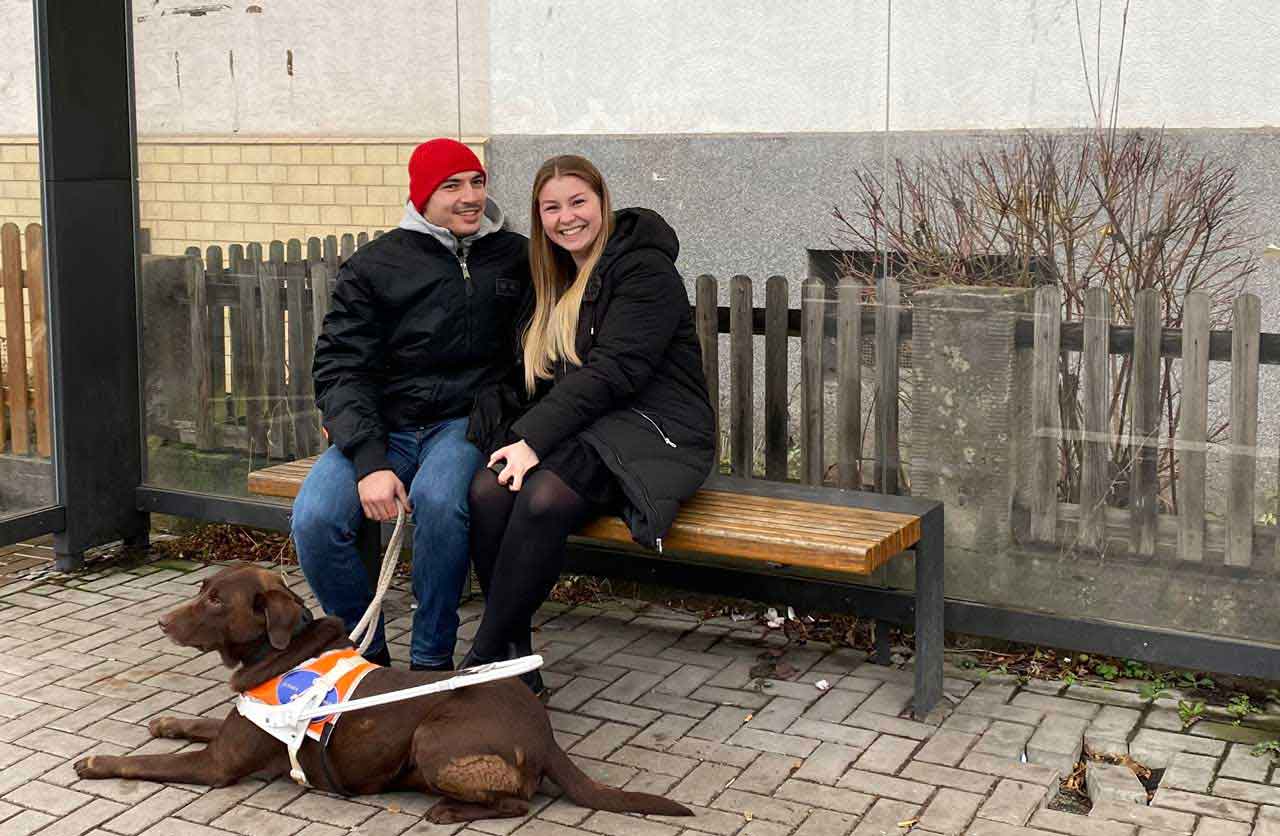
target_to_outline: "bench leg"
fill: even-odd
[[[916,577],[915,605],[916,609],[916,639],[914,697],[913,713],[917,720],[923,720],[941,699],[943,686],[944,618],[944,537],[942,508],[938,507],[922,519],[921,539],[917,544],[915,565]]]
[[[381,523],[366,519],[362,523],[357,538],[357,546],[366,574],[370,595],[375,594],[380,573],[382,560]]]
[[[872,627],[874,646],[874,653],[873,658],[876,665],[889,666],[892,660],[889,626],[888,622],[873,620]]]

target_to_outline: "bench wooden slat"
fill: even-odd
[[[745,560],[868,575],[895,555],[913,546],[921,537],[920,517],[905,514],[708,489],[699,492],[684,506],[663,543],[664,551],[731,556]],[[254,494],[294,499],[317,456],[250,472],[248,480],[249,491]],[[620,518],[609,516],[592,520],[576,534],[580,537],[622,545],[632,545],[629,529]]]

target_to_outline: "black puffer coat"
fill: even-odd
[[[586,288],[579,317],[575,347],[584,365],[563,370],[549,390],[510,427],[542,457],[575,433],[596,450],[617,479],[627,500],[623,515],[637,543],[661,551],[661,540],[675,519],[680,503],[694,495],[714,466],[714,421],[687,292],[674,263],[679,246],[675,232],[656,212],[635,207],[616,212],[614,232]]]
[[[469,414],[478,390],[506,377],[515,360],[513,346],[515,327],[528,286],[527,238],[502,228],[485,235],[457,253],[429,234],[399,227],[362,246],[340,269],[332,301],[317,342],[313,368],[317,403],[331,442],[354,461],[358,478],[386,467],[386,432],[411,428]]]

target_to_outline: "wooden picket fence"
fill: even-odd
[[[898,281],[882,281],[872,304],[867,287],[845,280],[830,299],[826,285],[815,279],[803,284],[801,308],[789,310],[786,278],[777,275],[766,280],[766,307],[752,307],[752,279],[737,275],[730,280],[731,305],[718,306],[719,282],[708,274],[697,278],[694,311],[713,403],[719,403],[719,334],[729,335],[730,388],[728,416],[716,418],[726,428],[731,472],[740,476],[787,479],[789,462],[788,341],[798,338],[802,350],[800,480],[898,492],[900,467],[898,428],[899,343],[909,330],[909,312],[898,307]],[[187,250],[187,283],[195,390],[195,444],[207,450],[244,445],[253,458],[289,459],[310,456],[323,448],[311,377],[315,337],[322,325],[338,264],[369,237],[273,241],[268,247],[231,245],[225,261],[220,247]],[[836,440],[824,440],[822,342],[833,321],[837,323],[839,397]],[[874,378],[888,397],[876,397],[867,414],[874,415],[875,432],[870,467],[864,468],[862,387],[863,365],[872,354],[876,359]],[[764,336],[765,404],[762,463],[755,462],[753,340]],[[245,427],[243,443],[230,428]]]
[[[1115,550],[1146,558],[1172,552],[1182,561],[1264,569],[1280,556],[1276,526],[1256,522],[1257,458],[1277,455],[1258,448],[1259,364],[1280,364],[1280,334],[1260,333],[1260,299],[1252,293],[1235,298],[1231,331],[1210,331],[1210,296],[1199,291],[1186,295],[1181,329],[1162,329],[1157,290],[1138,292],[1132,326],[1113,325],[1107,292],[1103,287],[1087,291],[1083,323],[1060,323],[1061,297],[1057,286],[1038,289],[1034,322],[1032,422],[1036,435],[1030,535],[1039,542],[1069,543],[1095,550]],[[1132,355],[1132,374],[1129,398],[1129,434],[1118,440],[1132,450],[1126,507],[1108,505],[1112,474],[1108,446],[1116,442],[1110,423],[1111,355]],[[1081,382],[1083,426],[1062,429],[1059,404],[1059,353],[1067,350],[1083,352]],[[1230,363],[1229,443],[1218,447],[1208,441],[1209,369],[1213,361]],[[1177,438],[1160,438],[1161,417],[1157,410],[1164,358],[1179,358],[1181,389]],[[1080,502],[1059,503],[1058,482],[1062,467],[1061,440],[1079,440],[1082,446]],[[1206,509],[1207,454],[1215,447],[1226,455],[1227,483],[1225,517],[1216,520]],[[1161,450],[1172,448],[1177,459],[1177,513],[1162,513],[1158,499],[1157,462]]]
[[[229,438],[231,427],[243,426],[244,446],[253,458],[291,459],[309,456],[322,450],[324,442],[315,406],[311,370],[315,341],[327,311],[337,267],[370,237],[363,234],[301,240],[272,241],[263,252],[262,244],[229,245],[225,262],[221,247],[210,246],[203,254],[195,247],[187,249],[186,279],[195,398],[195,445],[203,451],[238,445]]]
[[[48,344],[44,282],[43,231],[40,225],[32,223],[22,232],[14,222],[0,226],[0,282],[3,286],[3,320],[4,362],[0,374],[2,381],[3,404],[0,408],[0,451],[16,455],[50,457],[52,449]]]

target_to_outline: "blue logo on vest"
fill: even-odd
[[[281,705],[291,702],[315,683],[319,676],[316,672],[304,669],[298,669],[290,672],[282,677],[277,686],[277,698]],[[320,705],[332,705],[338,702],[337,689],[331,688],[322,701]]]

